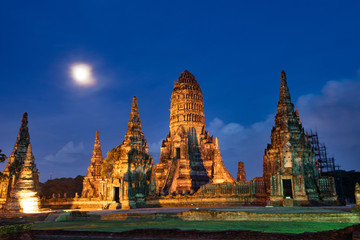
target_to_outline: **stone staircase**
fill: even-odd
[[[165,185],[163,191],[164,189],[164,193],[165,192],[169,191],[170,188],[177,169],[178,163],[179,162],[177,158],[174,158],[172,162],[169,170],[168,175],[166,179]]]

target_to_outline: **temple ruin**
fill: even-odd
[[[238,163],[238,167],[237,178],[237,182],[247,182],[245,169],[244,164],[245,163],[241,161],[239,162]]]
[[[144,207],[213,206],[272,205],[277,206],[300,206],[316,204],[334,205],[338,204],[334,177],[321,170],[326,157],[315,159],[322,154],[316,151],[317,135],[305,133],[300,120],[299,112],[295,111],[290,95],[285,72],[281,72],[279,98],[274,126],[271,131],[271,143],[267,146],[263,159],[263,176],[247,181],[244,162],[238,162],[237,181],[233,178],[226,168],[220,152],[219,140],[206,132],[203,97],[199,83],[189,71],[185,70],[176,81],[171,96],[169,133],[161,144],[159,164],[155,166],[152,156],[148,153],[149,147],[142,130],[137,98],[133,97],[128,126],[124,141],[107,153],[107,157],[103,160],[99,134],[97,130],[92,155],[86,176],[84,177],[81,198],[77,193],[74,198],[65,194],[64,197],[54,195],[51,199],[43,198],[39,200],[39,174],[34,161],[28,128],[27,113],[24,113],[17,139],[4,171],[8,177],[0,182],[0,203],[5,204],[5,210],[23,212],[39,211],[39,201],[43,207],[52,208],[121,209]],[[357,185],[357,199],[359,195],[359,185]]]
[[[143,133],[140,119],[139,110],[136,97],[133,98],[128,128],[123,143],[110,151],[107,156],[102,167],[103,176],[107,177],[106,195],[105,199],[121,204],[121,208],[138,207],[143,205],[146,198],[151,191],[155,191],[155,181],[153,177],[153,173],[154,165],[152,156],[148,154],[148,145]]]
[[[34,157],[32,153],[32,149],[31,144],[29,144],[24,162],[21,168],[19,176],[15,184],[12,188],[8,197],[5,204],[5,210],[8,211],[20,212],[29,213],[34,213],[39,211],[40,207],[40,200],[38,190],[35,179],[37,176],[33,169],[36,168],[34,161]]]
[[[34,158],[32,154],[32,150],[30,142],[30,137],[28,127],[28,114],[24,112],[22,119],[21,124],[15,145],[14,145],[12,154],[10,155],[6,166],[3,172],[7,177],[0,182],[0,201],[4,203],[6,200],[5,209],[11,211],[17,211],[21,212],[25,211],[32,212],[39,210],[39,173],[34,162]]]
[[[205,129],[205,118],[203,104],[203,97],[201,89],[196,79],[189,71],[185,70],[175,83],[171,97],[170,116],[170,130],[165,140],[162,142],[160,160],[155,171],[156,176],[157,192],[166,195],[172,193],[194,193],[202,186],[209,183],[215,183],[234,182],[234,179],[225,167],[219,149],[218,139],[210,135]]]
[[[101,175],[101,166],[103,162],[102,152],[101,147],[99,133],[100,132],[96,131],[95,141],[93,151],[92,157],[90,161],[90,164],[88,168],[88,171],[83,181],[83,187],[82,191],[81,196],[89,198],[95,198],[99,197],[102,200],[105,192],[106,183],[106,179]]]
[[[314,156],[314,151],[310,142],[308,142],[297,111],[294,110],[294,106],[291,100],[290,93],[287,84],[286,74],[283,70],[280,77],[281,81],[279,100],[277,107],[277,113],[275,117],[275,125],[272,129],[271,134],[271,143],[267,146],[263,160],[263,177],[265,182],[266,190],[268,196],[273,205],[309,205],[313,202],[317,202],[321,200],[330,201],[336,201],[337,198],[334,183],[333,177],[325,177],[319,178],[317,175],[317,169]]]

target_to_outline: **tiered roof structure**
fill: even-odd
[[[22,212],[27,213],[34,213],[39,211],[40,205],[40,200],[36,183],[36,178],[37,176],[32,169],[36,168],[34,161],[34,157],[32,153],[32,149],[31,144],[29,144],[27,150],[26,156],[21,168],[20,172],[15,184],[11,189],[5,205],[5,210],[10,211]]]
[[[39,207],[39,173],[36,166],[32,152],[32,148],[30,142],[30,138],[28,126],[28,114],[25,112],[22,117],[21,124],[15,145],[14,145],[12,154],[9,156],[7,164],[3,172],[7,177],[0,182],[0,198],[6,199],[5,209],[9,211],[32,212],[38,211]]]
[[[95,141],[93,151],[92,157],[90,161],[90,164],[88,168],[88,171],[83,181],[83,188],[81,196],[84,197],[88,197],[92,198],[94,197],[98,197],[102,198],[104,194],[104,180],[105,180],[101,175],[101,166],[103,162],[102,152],[101,147],[99,133],[99,131],[96,131]]]
[[[9,177],[4,179],[0,182],[0,198],[7,198],[9,195],[11,190],[15,185],[20,175],[20,172],[23,166],[26,156],[30,142],[30,137],[28,127],[28,114],[25,112],[22,117],[21,124],[15,145],[14,145],[12,154],[9,156],[8,161],[4,170],[3,173]],[[31,169],[33,172],[35,188],[39,191],[39,173],[37,169],[35,164],[31,164]]]
[[[305,204],[307,200],[318,200],[318,192],[316,186],[316,168],[313,150],[310,143],[306,139],[305,133],[300,120],[298,112],[294,110],[294,106],[291,100],[290,93],[287,85],[287,81],[285,71],[281,71],[281,82],[279,100],[277,107],[277,113],[275,117],[275,125],[272,129],[271,134],[271,143],[267,146],[263,160],[263,176],[265,181],[267,192],[273,201],[282,201],[283,198],[290,198]]]
[[[142,131],[142,127],[140,119],[139,110],[136,97],[133,97],[132,105],[128,127],[123,143],[116,148],[109,152],[106,161],[107,162],[113,158],[113,167],[110,176],[110,188],[114,189],[115,195],[112,196],[113,200],[121,202],[123,206],[135,204],[133,200],[136,195],[137,202],[135,203],[140,207],[142,198],[144,200],[151,190],[151,187],[154,182],[152,176],[154,165],[152,156],[148,154],[148,145],[143,132]]]

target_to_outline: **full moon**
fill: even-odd
[[[92,75],[92,69],[90,65],[82,63],[77,63],[79,64],[73,64],[71,67],[71,75],[74,80],[76,84],[84,86],[90,86],[94,84],[95,82],[95,80]]]

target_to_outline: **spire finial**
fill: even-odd
[[[132,103],[132,108],[137,107],[137,97],[135,96],[133,96]]]
[[[102,153],[101,146],[100,142],[99,131],[96,131],[95,141],[93,151],[93,155],[92,159],[97,160],[98,155],[102,160]]]
[[[141,123],[140,118],[138,105],[136,96],[133,96],[132,103],[131,111],[130,114],[130,118],[128,123],[128,127],[127,134],[130,134],[134,127],[140,129],[141,132]]]
[[[19,134],[18,134],[16,143],[14,147],[14,152],[16,147],[20,144],[24,144],[26,147],[30,142],[30,138],[28,128],[28,114],[26,111],[23,115],[21,122],[21,125],[19,130]]]
[[[282,69],[280,78],[281,82],[280,87],[279,100],[277,110],[278,108],[278,115],[279,113],[284,114],[290,114],[295,116],[296,117],[294,109],[294,106],[291,101],[291,98],[288,86],[287,85],[287,81],[286,74],[284,70],[283,71]]]
[[[287,84],[286,74],[284,70],[282,70],[281,72],[280,81],[281,79],[280,92],[279,99],[279,103],[286,103],[291,104],[291,100],[289,90]]]
[[[22,119],[25,120],[27,120],[28,114],[26,111],[23,115]]]
[[[21,122],[21,125],[20,129],[24,128],[23,129],[27,128],[28,124],[28,114],[26,111],[23,115]]]
[[[100,146],[100,142],[99,131],[96,131],[95,141],[94,146],[94,150],[100,148],[101,144]]]
[[[130,118],[132,119],[135,116],[137,116],[138,118],[139,114],[138,105],[137,101],[137,97],[135,96],[133,96],[132,103]]]
[[[286,74],[284,70],[282,70],[281,73],[280,80],[281,78],[281,83],[282,85],[286,84]]]

